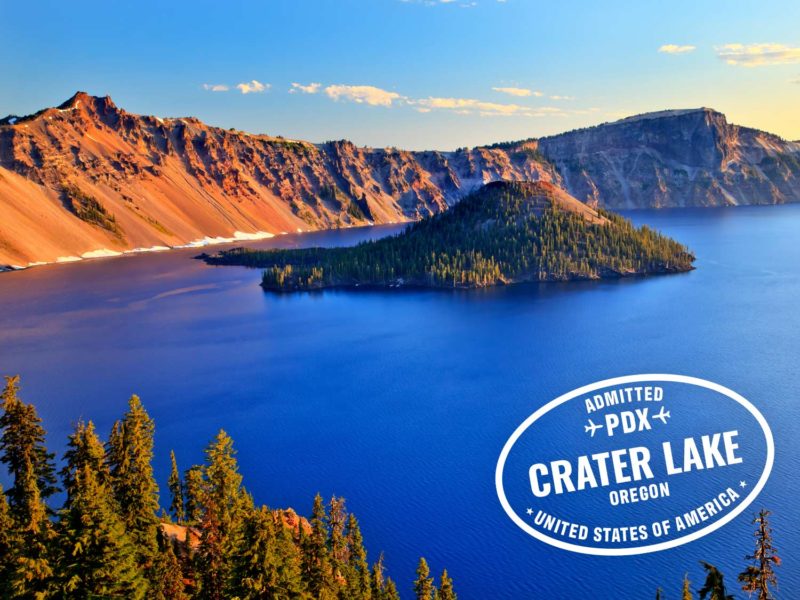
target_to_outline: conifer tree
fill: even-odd
[[[0,462],[5,464],[14,483],[6,492],[12,513],[25,510],[27,499],[21,487],[27,476],[26,469],[30,467],[33,471],[40,501],[44,501],[57,491],[53,454],[48,452],[45,445],[45,431],[34,406],[23,402],[18,396],[19,388],[19,376],[5,377],[6,383],[0,399]]]
[[[449,577],[446,569],[444,569],[441,576],[439,589],[436,591],[435,596],[437,600],[457,600],[457,596],[454,590],[452,579]]]
[[[204,476],[203,467],[198,465],[194,465],[184,473],[184,488],[185,508],[184,512],[187,523],[196,524],[200,521],[202,514],[202,498],[204,483]]]
[[[183,487],[178,469],[174,451],[170,451],[171,467],[171,471],[168,481],[168,485],[171,495],[170,513],[178,524],[183,524],[185,521],[185,505]]]
[[[347,515],[345,507],[345,502],[343,498],[338,498],[334,496],[330,500],[328,512],[329,537],[328,544],[333,572],[335,577],[340,576],[344,578],[349,558],[349,551],[345,534],[345,530],[347,519]]]
[[[303,575],[308,584],[309,591],[314,598],[320,598],[328,596],[332,593],[332,582],[330,560],[327,543],[329,534],[328,527],[328,519],[323,501],[320,494],[316,494],[312,508],[311,531],[309,535],[303,535],[301,539],[301,547],[303,551]]]
[[[417,577],[414,583],[415,596],[416,600],[431,600],[433,597],[435,588],[433,583],[433,579],[430,575],[430,569],[424,557],[421,557],[416,571]]]
[[[110,475],[105,459],[105,450],[103,444],[97,436],[94,425],[90,420],[87,424],[81,421],[76,426],[74,431],[68,437],[67,451],[64,456],[65,466],[60,472],[66,497],[64,508],[69,508],[75,492],[76,483],[75,478],[77,473],[84,467],[88,467],[97,479],[98,485],[110,485]]]
[[[385,574],[384,555],[382,551],[377,560],[373,565],[371,570],[370,585],[371,593],[373,600],[382,600],[385,587]]]
[[[733,600],[733,596],[728,594],[725,587],[723,574],[714,566],[706,562],[700,561],[707,573],[704,585],[699,591],[700,600]]]
[[[383,596],[383,600],[400,600],[400,596],[395,583],[391,578],[387,577],[386,580]]]
[[[242,478],[239,472],[232,440],[224,431],[220,431],[206,450],[205,482],[202,493],[201,538],[198,560],[201,568],[202,597],[214,600],[223,599],[226,584],[230,573],[232,556],[236,548],[238,530],[241,525],[243,509],[249,498],[243,492],[241,486]]]
[[[10,583],[14,567],[14,556],[13,552],[15,549],[14,537],[15,529],[6,497],[1,484],[0,487],[0,598],[11,598],[11,590]]]
[[[148,579],[153,585],[157,585],[155,566],[158,550],[158,488],[154,478],[152,466],[154,424],[137,395],[133,395],[129,401],[129,409],[122,419],[114,424],[107,447],[107,456],[114,493],[118,503],[125,528],[136,547],[138,564],[148,575]]]
[[[188,600],[189,596],[185,593],[184,577],[181,565],[175,552],[173,543],[161,530],[158,537],[159,551],[156,570],[157,574],[157,584],[154,596],[166,600]]]
[[[301,571],[301,560],[299,550],[281,519],[280,515],[275,515],[266,506],[253,511],[245,518],[240,548],[236,554],[234,571],[232,579],[231,595],[244,600],[270,599],[281,600],[307,597]]]
[[[53,568],[50,547],[53,534],[45,499],[56,491],[53,455],[47,452],[45,445],[45,432],[33,405],[26,404],[18,397],[19,377],[6,377],[6,385],[0,398],[2,411],[0,418],[0,462],[6,465],[12,480],[12,486],[5,492],[13,525],[14,546],[12,571],[8,583],[14,597],[41,597],[50,590]]]
[[[95,475],[88,467],[84,466],[74,474],[74,492],[70,508],[64,510],[59,520],[57,541],[61,549],[57,575],[59,587],[67,597],[83,598],[108,597],[145,598],[147,586],[137,566],[135,548],[127,536],[123,524],[112,508],[114,504],[110,491],[99,484]]]
[[[739,574],[738,579],[742,584],[742,589],[750,594],[756,592],[758,600],[773,600],[771,588],[777,586],[777,579],[774,568],[780,565],[781,561],[772,542],[772,530],[769,524],[769,511],[762,509],[752,522],[757,525],[754,535],[756,540],[754,554],[746,556],[746,559],[753,562],[743,572]]]
[[[371,576],[362,534],[356,518],[351,512],[348,516],[346,528],[346,537],[349,556],[346,572],[346,588],[348,598],[360,600],[368,600],[372,599],[371,584]]]
[[[682,596],[682,600],[693,600],[693,595],[691,591],[690,584],[688,577],[688,573],[684,575],[683,581]]]

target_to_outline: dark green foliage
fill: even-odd
[[[110,473],[106,463],[105,448],[96,434],[94,425],[91,421],[87,424],[79,421],[73,433],[68,436],[67,450],[64,456],[65,466],[60,473],[65,491],[67,495],[64,507],[69,508],[76,491],[76,476],[85,467],[91,471],[97,480],[98,485],[107,485],[110,480]]]
[[[355,600],[369,598],[371,594],[371,575],[366,552],[363,543],[363,539],[357,519],[351,512],[348,516],[346,531],[346,539],[349,557],[345,571],[346,589],[346,598]]]
[[[333,581],[328,548],[328,534],[327,515],[322,498],[318,493],[314,499],[310,524],[311,532],[300,539],[303,549],[303,569],[304,577],[308,583],[308,588],[313,597],[319,598],[329,593],[333,586]]]
[[[137,565],[136,548],[127,533],[112,491],[109,486],[104,466],[98,471],[94,459],[97,448],[103,448],[90,422],[87,426],[79,423],[70,439],[70,448],[66,456],[67,464],[64,470],[64,482],[69,494],[68,505],[60,512],[57,530],[57,542],[60,549],[56,576],[58,589],[67,597],[78,598],[120,597],[131,598],[144,598],[148,587]]]
[[[232,440],[222,429],[206,450],[206,465],[204,469],[204,480],[201,493],[202,505],[200,522],[201,536],[201,544],[197,559],[200,574],[201,588],[201,597],[213,600],[219,600],[224,598],[225,587],[230,576],[232,559],[236,549],[237,540],[247,499],[241,486],[242,478],[239,472]]]
[[[53,526],[41,490],[55,491],[52,458],[44,446],[44,432],[34,409],[17,398],[18,378],[8,378],[3,398],[1,457],[12,475],[14,494],[0,490],[0,598],[74,598],[79,599],[112,598],[167,600],[209,599],[330,600],[400,600],[394,581],[384,576],[383,556],[370,568],[358,520],[346,510],[344,499],[333,496],[327,509],[318,493],[309,522],[290,511],[273,511],[265,507],[255,508],[252,497],[244,490],[231,438],[222,430],[206,449],[206,464],[188,469],[182,486],[175,457],[171,455],[172,510],[179,521],[183,510],[192,527],[157,522],[158,492],[152,473],[154,424],[137,397],[131,397],[127,414],[115,424],[105,448],[91,423],[78,422],[69,437],[60,475],[67,495]],[[438,600],[453,600],[452,583],[444,571]],[[421,584],[431,600],[436,589],[428,573]]]
[[[61,190],[63,202],[67,209],[84,222],[97,226],[105,230],[119,238],[123,238],[124,235],[113,214],[109,213],[101,203],[95,198],[83,192],[75,184],[62,184]]]
[[[516,183],[494,183],[467,197],[446,212],[415,223],[399,235],[344,248],[272,250],[233,249],[205,259],[212,264],[232,264],[265,268],[261,285],[272,290],[301,290],[340,286],[393,287],[404,285],[440,287],[479,287],[519,282],[601,278],[658,272],[679,272],[691,269],[694,258],[685,247],[646,227],[636,228],[623,217],[602,211],[595,213],[579,204],[584,214],[558,208],[557,191],[544,184]]]
[[[129,409],[122,419],[114,424],[107,447],[107,453],[112,486],[121,514],[125,528],[135,545],[139,566],[149,573],[148,579],[154,583],[156,579],[154,569],[158,549],[157,540],[158,518],[158,488],[153,476],[152,466],[154,423],[145,410],[139,398],[134,395],[129,399]]]
[[[230,595],[243,600],[269,599],[284,600],[303,598],[310,598],[306,592],[306,587],[302,577],[300,549],[293,539],[289,528],[285,526],[279,513],[275,514],[265,507],[251,511],[244,521],[243,532],[240,549],[235,558]]]
[[[154,597],[166,600],[188,600],[189,596],[186,592],[183,577],[183,570],[181,564],[176,555],[172,542],[163,535],[159,535],[159,552],[156,563],[156,584],[153,590]]]
[[[34,406],[23,402],[18,396],[19,388],[19,377],[6,377],[6,385],[0,397],[0,409],[3,413],[0,417],[0,462],[5,464],[14,483],[6,492],[12,513],[18,516],[24,515],[29,500],[23,488],[29,474],[34,478],[40,500],[43,501],[56,491],[56,480],[53,454],[47,452],[45,444],[45,432]]]
[[[194,524],[198,523],[201,517],[203,478],[203,470],[201,466],[194,465],[185,472],[184,481],[185,513],[188,524]]]
[[[171,495],[170,512],[177,523],[182,524],[185,520],[185,505],[183,487],[178,469],[174,451],[171,451],[170,455],[171,463],[171,471],[168,481],[168,485]]]
[[[733,596],[728,594],[725,587],[723,574],[714,566],[701,560],[701,563],[706,572],[706,579],[704,585],[699,591],[700,600],[733,600]]]
[[[752,562],[743,572],[739,574],[738,579],[742,584],[742,589],[750,594],[756,593],[758,600],[773,600],[772,588],[777,586],[777,579],[774,569],[782,563],[772,542],[772,530],[769,524],[769,511],[762,509],[755,518],[753,522],[757,526],[754,535],[756,540],[754,553],[747,556],[747,560]]]
[[[14,537],[15,529],[6,497],[1,485],[0,487],[0,598],[9,598],[11,595],[11,588],[10,584],[12,575],[14,568],[15,558],[13,552],[15,548],[15,542]]]
[[[19,377],[6,377],[6,385],[1,396],[0,437],[0,462],[5,464],[12,479],[12,487],[5,492],[12,529],[7,540],[13,543],[9,579],[2,584],[10,588],[13,596],[28,597],[41,597],[52,588],[53,565],[52,546],[53,532],[45,499],[56,491],[53,461],[53,455],[47,452],[44,442],[45,433],[35,408],[18,398]]]

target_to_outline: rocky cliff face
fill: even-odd
[[[316,144],[211,127],[194,118],[165,119],[131,114],[115,106],[111,99],[79,93],[63,104],[23,118],[10,117],[0,121],[0,263],[24,266],[32,262],[61,260],[140,248],[176,246],[207,237],[242,238],[292,231],[412,220],[441,211],[483,183],[498,180],[531,180],[560,181],[552,166],[537,155],[532,142],[448,152],[414,152],[392,149],[359,148],[347,141]]]
[[[648,208],[753,204],[774,204],[800,201],[800,144],[786,141],[772,134],[730,124],[723,114],[706,108],[694,110],[665,111],[637,116],[611,123],[540,139],[537,145],[542,154],[552,161],[563,178],[563,184],[570,193],[582,201],[593,201],[612,208]]]
[[[346,140],[316,144],[211,127],[194,118],[165,119],[131,114],[115,106],[111,99],[79,93],[60,106],[25,117],[8,117],[0,121],[0,263],[23,266],[40,261],[70,260],[130,250],[182,245],[206,238],[249,239],[283,232],[413,220],[443,210],[484,183],[501,180],[553,182],[583,201],[618,208],[768,204],[800,201],[800,143],[728,123],[723,115],[709,109],[662,111],[546,138],[447,152],[413,152],[394,149],[359,148]]]

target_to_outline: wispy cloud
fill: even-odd
[[[222,84],[210,84],[206,83],[202,86],[204,90],[215,92],[227,92],[229,89],[228,85]]]
[[[490,102],[469,98],[443,97],[430,97],[421,99],[407,101],[420,112],[429,112],[433,110],[445,110],[464,115],[476,114],[480,116],[515,116],[538,117],[549,115],[556,116],[564,114],[561,109],[553,107],[533,107],[512,103],[502,103]]]
[[[785,64],[800,63],[800,47],[794,47],[783,44],[775,43],[743,44],[735,43],[721,46],[716,48],[717,56],[730,65],[749,67],[754,67]]]
[[[492,90],[498,92],[518,97],[528,97],[533,96],[540,97],[544,94],[542,92],[529,89],[525,88],[515,87],[493,87]]]
[[[263,93],[271,87],[270,84],[262,83],[254,79],[249,82],[245,82],[237,84],[235,88],[239,89],[242,94],[257,93]]]
[[[552,95],[548,97],[552,100],[559,101],[565,101],[572,100],[575,98],[571,96],[561,95]]]
[[[790,83],[796,84],[800,85],[800,77],[797,77],[797,78],[790,80]]]
[[[657,52],[668,54],[684,54],[692,52],[696,50],[696,46],[692,45],[686,45],[667,44],[660,46]]]
[[[303,85],[298,83],[292,83],[288,93],[295,93],[299,92],[307,94],[315,94],[319,91],[321,87],[321,83],[311,83],[307,85]]]
[[[345,100],[361,104],[367,104],[373,106],[379,106],[390,107],[396,101],[402,98],[400,94],[369,85],[348,85],[338,84],[326,87],[324,91],[326,95],[334,100]]]

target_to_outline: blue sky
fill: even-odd
[[[256,2],[148,1],[4,2],[0,12],[0,114],[23,114],[60,103],[79,89],[98,95],[110,94],[117,104],[132,112],[168,116],[196,116],[211,124],[314,141],[347,138],[359,144],[444,149],[544,135],[651,110],[709,106],[725,112],[731,121],[772,131],[790,139],[800,139],[800,1],[722,2],[703,0],[666,2],[616,1],[595,2],[520,0],[263,0]]]

